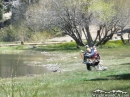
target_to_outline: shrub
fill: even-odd
[[[99,46],[102,47],[111,48],[115,48],[123,45],[123,44],[121,40],[118,40],[114,41],[108,41],[105,45]]]

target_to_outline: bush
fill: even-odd
[[[123,45],[122,41],[121,40],[118,40],[114,41],[109,41],[104,45],[103,45],[99,47],[111,48],[115,48]]]
[[[61,50],[62,51],[63,50],[64,51],[68,50],[66,51],[71,50],[69,51],[73,50],[77,50],[76,43],[74,42],[69,42],[65,43],[57,44],[52,44],[45,46],[40,46],[37,48],[36,49],[41,51],[45,51],[43,50],[48,51],[57,51]],[[34,47],[34,49],[35,49],[35,48]]]
[[[63,43],[58,45],[59,48],[66,49],[75,49],[76,47],[76,43],[74,42],[66,42],[68,43]]]
[[[15,41],[16,36],[15,31],[15,29],[11,26],[7,27],[6,29],[6,27],[2,29],[4,30],[1,30],[0,36],[0,40],[3,41],[8,42]]]

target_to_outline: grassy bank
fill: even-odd
[[[17,47],[18,46],[12,47],[4,47],[0,48],[1,52],[6,51],[6,53],[16,52],[25,53],[29,51],[44,52],[42,51],[51,52],[52,56],[53,56],[53,60],[48,63],[58,63],[61,69],[61,72],[54,72],[46,73],[43,75],[25,77],[2,79],[0,81],[0,97],[92,97],[92,92],[97,89],[99,89],[109,92],[107,91],[116,90],[120,90],[126,92],[130,94],[130,59],[130,46],[119,46],[117,47],[113,46],[111,47],[107,46],[98,48],[98,52],[99,52],[103,61],[103,64],[109,68],[105,71],[97,71],[93,69],[92,71],[87,71],[86,68],[85,64],[82,64],[82,60],[79,51],[81,50],[79,49],[77,50],[74,45],[76,44],[74,44],[66,47],[62,44],[63,45],[52,45],[45,47],[41,46],[35,47],[27,47],[23,46]],[[65,48],[64,50],[62,49]],[[83,49],[85,48],[80,48]]]

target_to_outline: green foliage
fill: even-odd
[[[39,51],[40,50],[41,51],[45,51],[43,50],[48,51],[74,51],[72,50],[76,51],[74,50],[80,50],[76,48],[78,47],[75,46],[77,46],[75,42],[67,42],[67,43],[53,44],[52,44],[45,46],[40,46],[36,48],[33,48]]]
[[[114,48],[124,46],[124,45],[121,40],[117,40],[113,41],[109,41],[104,45],[103,45],[99,47],[108,48]]]
[[[10,7],[7,7],[4,9],[5,13],[8,12],[10,12]]]
[[[0,4],[0,22],[2,19],[2,7],[3,7],[1,3]]]
[[[55,35],[55,33],[47,31],[48,30],[38,31],[40,32],[35,32],[35,33],[30,31],[29,29],[24,26],[18,24],[17,26],[13,26],[11,25],[7,27],[5,27],[1,30],[0,31],[0,41],[8,42],[17,41],[22,41],[37,42],[44,42],[48,39]]]
[[[27,41],[34,42],[32,41],[44,42],[49,38],[52,36],[46,32],[48,31],[43,31],[41,32],[37,32],[30,35],[30,39]]]
[[[52,44],[48,46],[48,48],[52,48],[56,50],[73,50],[78,49],[76,47],[76,43],[74,42],[69,42],[65,43],[57,44]]]
[[[2,11],[0,9],[0,22],[2,19]]]
[[[10,11],[10,7],[8,6],[6,6],[0,2],[0,21],[2,21],[2,17],[4,21],[4,19],[3,14],[9,12]]]
[[[76,47],[76,46],[75,42],[66,42],[68,43],[64,43],[57,45],[57,48],[66,49],[66,50],[69,49],[75,49]]]
[[[14,46],[13,49],[19,50],[23,50],[24,48],[24,46],[22,45],[18,46]]]
[[[15,29],[11,26],[7,27],[9,28],[5,28],[1,30],[0,37],[1,41],[4,41],[9,42],[10,40],[10,42],[15,40]]]
[[[39,51],[45,51],[43,50],[48,51],[75,51],[79,50],[77,47],[76,43],[74,42],[69,42],[65,43],[61,43],[53,44],[49,44],[45,46],[39,46],[36,48],[32,48]],[[98,48],[115,48],[122,47],[120,48],[124,47],[128,47],[130,45],[124,45],[121,40],[117,40],[115,41],[109,41],[104,45],[99,46]],[[80,49],[84,49],[85,51],[85,48],[81,46]]]
[[[93,2],[90,7],[89,9],[90,13],[91,11],[94,12],[94,13],[96,16],[97,17],[102,21],[106,22],[107,20],[108,22],[115,13],[115,10],[113,8],[113,3],[107,2],[109,3],[105,2],[103,1],[105,0],[93,0]]]

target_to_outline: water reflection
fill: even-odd
[[[30,61],[31,62],[33,61],[37,62],[41,62],[42,65],[44,61],[43,55],[26,55],[10,54],[0,54],[0,77],[3,78],[7,78],[12,76],[13,77],[24,76],[28,76],[38,74],[45,74],[43,73],[47,72],[46,68],[44,68],[43,66],[37,65],[39,66],[33,65],[28,65]]]

